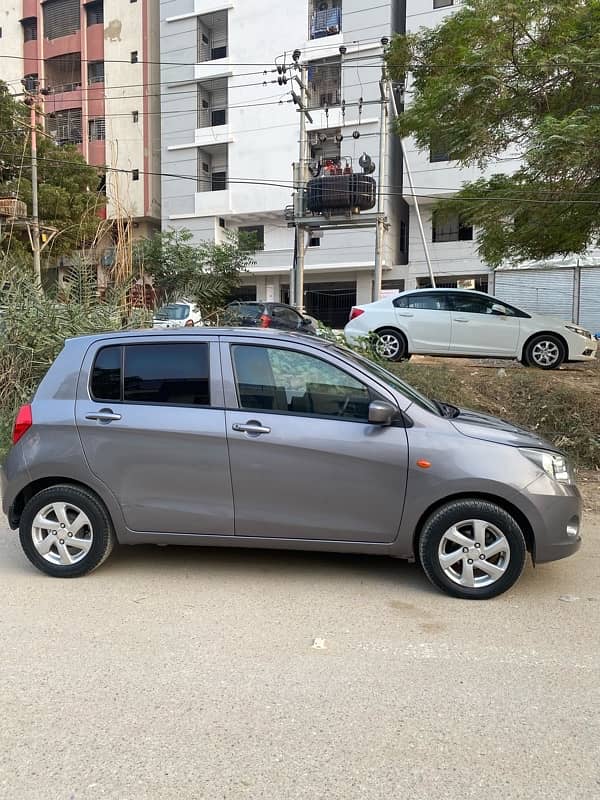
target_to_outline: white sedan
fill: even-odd
[[[484,293],[457,289],[422,289],[410,291],[372,303],[353,307],[344,334],[348,343],[357,344],[375,333],[374,348],[379,357],[392,361],[400,361],[414,354],[506,358],[518,359],[527,365],[545,369],[557,369],[563,362],[594,360],[598,344],[591,333],[576,324],[547,316],[528,313]]]

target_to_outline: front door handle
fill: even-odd
[[[111,409],[101,409],[100,411],[86,415],[85,419],[93,421],[106,422],[118,421],[122,418],[120,414],[113,413]]]
[[[251,420],[244,424],[236,423],[232,424],[232,429],[237,432],[247,433],[247,434],[256,436],[271,433],[271,428],[266,426],[261,425],[261,423],[257,421]]]
[[[453,318],[453,320],[454,322],[467,323],[469,322],[469,320],[465,318]]]
[[[405,317],[412,317],[415,315],[411,312],[405,312],[397,311],[398,316]]]

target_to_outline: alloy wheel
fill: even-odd
[[[399,340],[395,335],[385,333],[378,336],[375,347],[377,355],[382,358],[389,359],[393,359],[398,356],[401,350],[401,344]]]
[[[463,587],[474,588],[487,587],[497,582],[506,573],[510,560],[510,546],[506,537],[499,528],[488,522],[478,519],[461,521],[447,530],[441,538],[438,550],[439,563],[445,575],[453,582]]]
[[[66,566],[78,563],[88,554],[93,542],[93,529],[89,518],[79,507],[67,502],[52,502],[41,509],[34,518],[31,529],[32,542],[37,551],[44,559],[52,564]]]
[[[534,345],[531,352],[531,357],[534,363],[541,367],[551,367],[560,359],[560,350],[556,342],[549,340],[541,340]]]

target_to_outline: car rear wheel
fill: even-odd
[[[491,502],[478,499],[451,501],[435,511],[424,524],[419,540],[419,555],[424,571],[431,582],[450,595],[465,599],[489,599],[506,591],[517,581],[523,570],[526,558],[526,546],[523,532],[514,518],[505,510]]]
[[[557,369],[566,359],[566,349],[564,344],[561,339],[550,334],[544,334],[532,338],[525,347],[524,356],[523,360],[529,366],[536,367],[545,370]]]
[[[407,341],[402,333],[392,328],[378,330],[374,337],[373,347],[375,355],[382,359],[395,362],[406,360],[410,357],[408,353]]]
[[[58,485],[42,490],[27,503],[22,515],[19,530],[21,545],[28,559],[41,571],[54,577],[78,577],[88,573],[100,566],[110,554],[115,543],[115,536],[112,524],[104,508],[94,494],[83,488],[67,485]]]

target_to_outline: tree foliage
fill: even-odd
[[[257,244],[244,234],[236,235],[231,232],[224,243],[204,241],[197,244],[193,242],[193,234],[186,229],[157,232],[153,237],[138,242],[136,255],[143,265],[144,271],[152,277],[155,290],[161,300],[173,301],[183,297],[195,301],[206,316],[223,307],[231,293],[240,284],[243,273],[255,263],[251,255]]]
[[[412,73],[411,102],[396,124],[400,136],[413,135],[420,147],[428,148],[432,140],[445,142],[450,156],[464,166],[474,166],[487,171],[487,176],[468,184],[445,206],[479,227],[479,251],[488,264],[497,265],[505,259],[519,260],[579,252],[597,241],[600,234],[600,6],[600,0],[513,0],[499,6],[496,0],[465,0],[460,9],[436,28],[394,38],[387,61],[392,79],[401,80]],[[490,174],[499,158],[515,155],[523,160],[512,174]]]
[[[42,223],[58,228],[60,232],[48,250],[55,256],[68,253],[93,239],[99,223],[98,212],[105,204],[105,197],[98,192],[100,177],[98,169],[88,165],[74,145],[59,146],[40,128],[38,132],[38,184],[39,218]],[[29,215],[32,210],[31,161],[29,108],[11,95],[4,83],[0,82],[0,195],[7,196],[14,194],[27,203]],[[6,236],[0,245],[5,252],[10,243],[10,250],[29,250],[29,242],[26,233],[15,228],[10,237]]]

